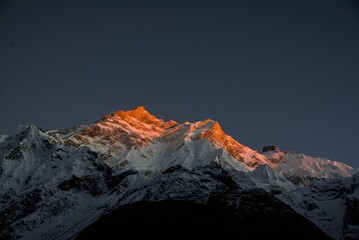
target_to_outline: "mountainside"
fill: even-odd
[[[353,207],[358,200],[358,196],[355,194],[358,190],[357,180],[357,174],[349,178],[316,180],[309,186],[299,187],[293,190],[278,194],[276,197],[289,205],[300,214],[314,223],[329,235],[336,239],[353,239],[349,236],[358,236],[358,229],[359,225],[356,219],[359,215],[359,210],[357,207]],[[352,238],[357,240],[357,237]]]
[[[323,179],[334,178],[349,177],[356,173],[357,171],[351,167],[343,163],[334,161],[328,159],[322,158],[316,158],[308,156],[301,154],[284,151],[281,151],[278,147],[274,146],[267,146],[263,148],[263,154],[271,163],[271,167],[279,172],[295,183],[304,184],[308,184],[314,179]]]
[[[238,142],[223,131],[218,122],[209,119],[204,121],[180,123],[159,119],[152,115],[142,106],[130,111],[119,111],[109,115],[90,125],[82,125],[63,130],[46,131],[36,126],[20,126],[12,136],[0,136],[0,239],[69,239],[75,237],[85,228],[95,222],[102,216],[120,211],[127,213],[133,208],[137,215],[144,208],[151,206],[158,206],[159,219],[164,210],[161,205],[175,200],[173,207],[177,204],[197,208],[223,209],[240,215],[241,217],[226,214],[214,217],[236,219],[244,224],[233,226],[243,233],[250,234],[244,222],[260,223],[266,236],[283,238],[291,236],[294,226],[300,224],[297,229],[305,229],[318,239],[339,238],[351,239],[359,235],[357,180],[356,170],[340,162],[282,151],[274,146],[266,146],[263,155]],[[296,224],[287,226],[281,233],[273,229],[273,220],[287,222],[289,218],[296,219]],[[176,218],[177,212],[173,212],[171,217]]]

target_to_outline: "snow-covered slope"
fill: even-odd
[[[347,178],[314,180],[311,185],[298,187],[292,191],[283,192],[276,197],[289,205],[299,213],[309,219],[329,235],[336,239],[356,239],[359,235],[359,224],[357,220],[359,215],[359,202],[357,194],[358,190],[357,178],[357,174],[352,177]]]
[[[345,177],[349,177],[356,173],[355,169],[343,163],[334,161],[328,159],[322,158],[316,158],[312,157],[302,154],[282,151],[278,148],[274,146],[270,147],[268,146],[263,148],[270,151],[264,151],[263,154],[271,163],[271,167],[292,181],[296,183],[303,184],[308,184],[314,179],[340,178]]]
[[[259,167],[253,171],[249,173],[249,176],[256,182],[258,186],[264,189],[268,190],[274,194],[276,194],[293,190],[295,187],[287,178],[280,174],[275,170],[266,165]]]
[[[111,202],[110,198],[101,195],[108,191],[109,180],[115,173],[102,160],[97,154],[86,147],[77,148],[64,146],[62,140],[48,134],[36,126],[20,126],[16,132],[0,144],[0,238],[12,238],[16,236],[31,239],[41,239],[37,237],[30,238],[33,229],[41,228],[44,222],[53,223],[46,231],[47,239],[52,238],[52,234],[61,234],[57,226],[63,221],[74,226],[84,224],[105,211],[104,207]]]

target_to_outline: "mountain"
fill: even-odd
[[[206,165],[217,158],[221,159],[222,163],[239,170],[247,171],[252,170],[257,166],[270,163],[265,157],[253,150],[239,143],[231,137],[225,134],[221,128],[218,122],[208,119],[208,120],[191,123],[187,122],[180,124],[174,121],[170,121],[166,122],[153,116],[141,106],[131,111],[119,111],[104,117],[103,119],[65,138],[65,144],[73,146],[87,146],[92,150],[100,153],[107,159],[107,163],[116,169],[120,171],[131,169],[139,171],[144,174],[154,176],[162,172],[171,166],[180,165],[190,169],[194,167]]]
[[[145,229],[166,227],[158,232],[171,234],[178,223],[178,231],[184,233],[206,234],[200,229],[215,224],[219,228],[212,233],[225,238],[234,235],[245,237],[264,236],[280,239],[304,239],[314,235],[316,239],[351,239],[359,234],[357,180],[354,169],[342,163],[285,152],[274,146],[267,146],[262,154],[238,142],[224,132],[218,122],[208,119],[203,121],[180,123],[158,119],[141,106],[131,111],[119,111],[108,115],[91,125],[81,125],[62,130],[44,130],[36,126],[20,126],[13,135],[0,137],[0,239],[58,239],[87,238],[103,232],[111,221],[121,222],[119,234],[138,228],[136,218],[149,220]],[[194,220],[207,220],[195,225],[187,219],[192,211]],[[167,219],[176,219],[176,224],[168,225]],[[231,230],[224,233],[221,229],[227,224]],[[143,211],[154,216],[148,218]],[[149,208],[158,209],[149,213]],[[180,233],[171,237],[181,236]]]
[[[299,184],[310,184],[313,179],[326,179],[333,178],[350,177],[358,171],[343,163],[334,161],[328,159],[322,158],[316,158],[312,157],[302,154],[285,151],[281,151],[278,147],[273,145],[263,147],[263,154],[271,163],[271,167],[276,170],[280,173],[285,176],[293,182]]]

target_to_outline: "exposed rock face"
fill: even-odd
[[[281,150],[275,145],[266,145],[268,146],[264,146],[262,150],[263,154],[265,152],[271,151],[278,152]]]

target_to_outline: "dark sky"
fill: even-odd
[[[155,1],[80,1],[59,1],[25,0],[21,1],[0,1],[0,133],[7,134],[14,132],[19,124],[35,124],[47,129],[60,129],[83,123],[90,123],[109,113],[122,109],[131,109],[142,104],[153,114],[166,120],[173,119],[179,122],[203,120],[209,118],[219,121],[224,130],[242,143],[258,150],[265,144],[277,144],[280,148],[315,156],[323,156],[359,167],[358,147],[359,139],[359,1],[334,0],[232,1]]]

